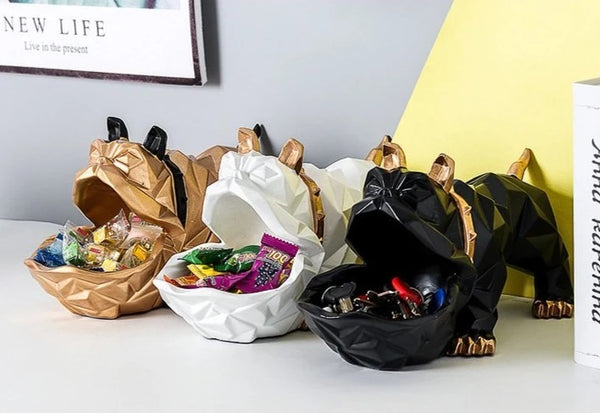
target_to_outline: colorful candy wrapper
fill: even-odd
[[[120,246],[121,249],[126,249],[130,247],[134,244],[140,242],[147,245],[153,245],[157,238],[162,234],[163,230],[160,226],[155,225],[143,220],[132,212],[129,214],[130,228],[128,235]]]
[[[103,261],[101,267],[104,272],[109,272],[116,271],[120,270],[124,268],[120,263],[115,260],[108,258]]]
[[[72,237],[69,232],[63,231],[63,237],[62,250],[63,260],[68,264],[79,267],[82,267],[86,265],[86,263],[84,251],[81,245],[76,238]]]
[[[228,258],[222,263],[214,265],[214,269],[221,272],[238,273],[247,271],[251,269],[253,264],[260,249],[260,247],[256,245],[250,245],[233,251],[230,257]]]
[[[235,251],[229,250],[230,256],[225,262],[213,266],[204,264],[189,264],[188,268],[192,274],[172,279],[166,275],[162,277],[168,282],[176,286],[189,289],[198,288],[211,288],[234,293],[251,293],[276,288],[288,278],[291,271],[293,260],[298,250],[297,246],[281,240],[264,233],[261,247],[255,246],[248,246]],[[218,249],[201,249],[193,251],[193,255],[188,254],[181,259],[190,260],[202,260],[204,254],[208,252],[215,253],[228,250]],[[224,273],[216,270],[223,268],[233,269],[233,271]],[[251,268],[245,271],[232,272],[244,266]],[[197,255],[196,251],[202,251],[201,258]],[[214,259],[214,254],[208,259]]]
[[[43,265],[47,267],[54,267],[61,266],[66,264],[63,258],[62,249],[63,251],[63,237],[62,233],[59,233],[51,244],[43,248],[39,249],[36,253],[35,260]]]
[[[196,282],[197,287],[219,289],[217,290],[227,291],[236,286],[237,288],[237,283],[244,280],[249,274],[249,271],[246,272],[235,274],[228,273],[220,275],[213,276],[209,276],[201,278]]]
[[[106,224],[93,231],[93,240],[95,244],[101,244],[115,246],[119,245],[124,241],[128,234],[130,229],[130,225],[122,208],[119,213]]]
[[[192,274],[188,275],[175,278],[171,278],[166,275],[163,275],[164,280],[169,283],[178,287],[189,289],[200,288],[197,284],[199,277]]]
[[[295,245],[272,236],[268,234],[264,234],[261,241],[261,248],[251,269],[246,277],[234,286],[244,293],[251,293],[278,288],[281,274],[298,252],[298,247]]]
[[[93,231],[93,240],[95,244],[100,244],[104,242],[109,236],[109,231],[107,226],[105,225],[101,225],[103,226],[99,227]]]
[[[68,219],[64,226],[64,232],[72,238],[77,240],[81,245],[91,242],[93,237],[92,235],[92,231],[84,226],[78,226],[69,220]]]
[[[146,222],[133,213],[130,214],[131,225],[127,219],[123,210],[107,223],[93,230],[83,226],[78,226],[68,220],[51,245],[37,251],[35,259],[42,264],[50,267],[54,267],[68,264],[95,271],[102,271],[109,272],[134,267],[141,264],[149,258],[155,241],[163,232],[162,227]]]
[[[105,259],[109,259],[114,261],[118,261],[121,256],[121,250],[115,249],[109,249],[107,248],[105,256]]]
[[[195,249],[191,251],[179,259],[186,261],[190,264],[203,265],[201,264],[208,265],[218,264],[223,262],[230,257],[233,251],[231,248],[227,249],[215,247],[209,247],[205,248],[201,248]]]
[[[203,278],[208,276],[212,276],[221,275],[225,272],[216,271],[213,267],[209,265],[195,264],[191,264],[187,266],[187,267],[193,275],[198,276],[196,277]]]
[[[211,288],[225,291],[229,290],[238,282],[247,276],[248,272],[245,273],[233,274],[226,273],[212,276],[199,276],[192,274],[175,278],[171,278],[166,275],[163,275],[164,280],[171,284],[179,287],[188,289],[203,288]]]
[[[293,265],[294,260],[292,259],[288,264],[285,269],[281,272],[278,282],[278,286],[279,286],[288,279],[290,274],[291,274],[291,269]]]
[[[152,245],[138,242],[128,248],[123,255],[120,261],[121,264],[128,268],[132,268],[141,264],[150,256],[151,252]]]
[[[107,256],[109,252],[109,250],[106,246],[92,243],[86,244],[83,248],[84,256],[84,260],[89,266],[94,267],[99,267],[103,262]]]

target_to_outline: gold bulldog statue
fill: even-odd
[[[123,315],[149,311],[161,305],[162,301],[158,292],[152,283],[153,278],[173,254],[199,244],[216,241],[215,237],[201,220],[203,203],[206,187],[217,180],[221,156],[235,148],[220,146],[212,147],[196,157],[188,156],[177,150],[166,150],[167,135],[160,127],[153,126],[143,144],[129,142],[127,129],[123,121],[109,116],[108,121],[108,140],[94,140],[91,145],[88,165],[76,174],[73,192],[74,203],[94,225],[102,225],[123,209],[126,213],[133,212],[146,221],[159,225],[164,229],[163,235],[157,240],[148,259],[138,267],[111,272],[98,272],[67,265],[49,268],[34,260],[35,253],[24,262],[32,275],[48,293],[54,296],[71,312],[91,317],[113,319]],[[238,134],[239,148],[246,150],[259,150],[258,138],[261,129],[258,124],[254,129],[240,128]],[[44,241],[38,249],[50,244],[57,235],[53,235]]]

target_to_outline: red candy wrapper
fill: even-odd
[[[268,234],[264,234],[261,241],[261,247],[258,253],[255,261],[248,275],[234,285],[237,289],[244,293],[253,293],[277,288],[279,286],[280,276],[291,260],[294,258],[298,251],[298,247],[295,245],[277,238]]]
[[[175,286],[188,289],[192,289],[199,288],[197,282],[200,278],[192,274],[188,275],[175,278],[171,278],[166,275],[163,275],[164,280],[169,283]]]

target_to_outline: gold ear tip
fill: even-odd
[[[238,127],[238,139],[245,139],[249,137],[254,138],[252,137],[256,137],[256,135],[254,131],[248,128],[244,127],[240,127],[239,129]]]
[[[440,153],[436,159],[435,158],[434,164],[438,164],[445,165],[449,166],[453,168],[455,164],[455,162],[453,158],[445,153]]]
[[[304,146],[301,142],[294,138],[291,138],[287,140],[283,146],[285,149],[285,147],[298,149],[303,151],[304,150]]]

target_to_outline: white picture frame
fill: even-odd
[[[201,85],[206,82],[206,71],[202,33],[201,7],[198,0],[0,0],[0,71],[37,74],[154,82],[174,84]]]

